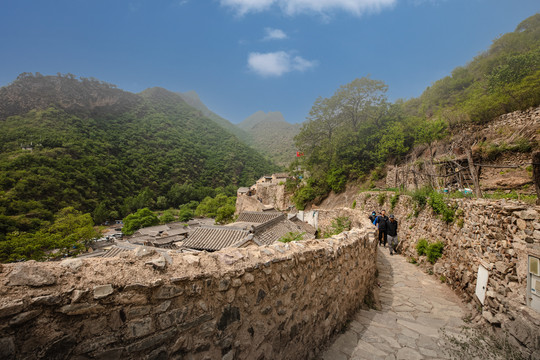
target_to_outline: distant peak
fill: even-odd
[[[200,98],[196,91],[192,90],[188,91],[180,94],[186,97],[188,97],[194,100],[200,101]]]

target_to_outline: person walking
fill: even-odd
[[[377,219],[376,212],[374,211],[372,211],[371,215],[368,217],[371,223],[374,224],[375,224],[376,217]]]
[[[380,215],[377,218],[375,223],[378,229],[378,236],[379,246],[384,245],[382,246],[386,247],[387,241],[387,224],[389,220],[389,219],[386,215],[386,214],[385,210],[382,210]]]
[[[390,255],[393,255],[394,252],[396,252],[396,248],[398,244],[398,238],[397,233],[398,227],[398,223],[393,214],[389,215],[389,220],[387,224],[387,236],[388,238]]]

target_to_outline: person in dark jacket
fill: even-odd
[[[383,245],[384,246],[386,247],[387,239],[387,224],[389,220],[389,219],[386,215],[385,210],[382,210],[380,215],[377,218],[375,223],[378,229],[378,236],[379,246]]]
[[[393,214],[389,215],[389,220],[387,224],[387,234],[389,245],[390,255],[393,255],[394,252],[396,252],[396,248],[398,243],[398,238],[397,233],[398,227],[398,223]]]
[[[368,218],[373,225],[376,219],[377,218],[376,213],[374,210]]]

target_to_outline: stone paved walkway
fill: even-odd
[[[445,344],[441,329],[452,336],[458,336],[463,325],[462,318],[466,315],[466,311],[459,299],[450,289],[435,278],[426,274],[416,266],[407,262],[405,258],[399,255],[390,256],[387,249],[379,247],[378,257],[379,281],[381,286],[379,294],[382,310],[362,310],[357,313],[345,333],[339,335],[333,344],[322,355],[322,360],[375,359],[446,359],[450,356],[444,352]]]

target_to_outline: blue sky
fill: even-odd
[[[317,96],[329,97],[340,86],[362,76],[384,81],[389,87],[389,100],[419,96],[431,83],[449,74],[453,68],[465,64],[488,47],[497,36],[515,29],[519,22],[540,11],[539,0],[153,0],[110,1],[100,0],[3,0],[0,4],[0,86],[7,85],[23,72],[39,72],[43,74],[72,73],[78,76],[93,77],[118,85],[122,89],[134,92],[157,86],[180,92],[195,90],[210,109],[233,122],[238,122],[257,111],[281,111],[289,122],[303,122]]]

